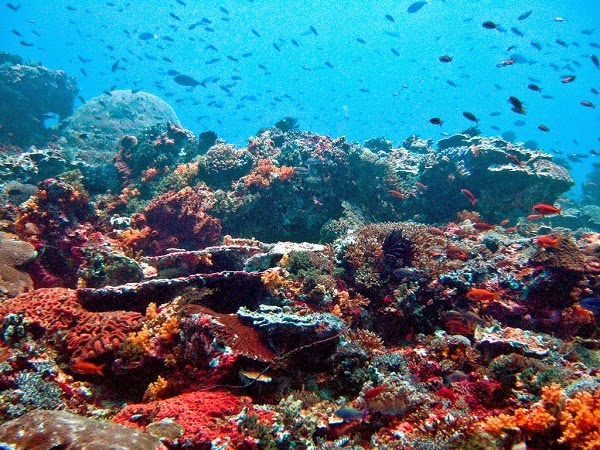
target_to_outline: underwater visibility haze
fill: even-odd
[[[425,0],[269,1],[265,0],[71,1],[13,0],[0,4],[0,368],[0,446],[22,449],[74,448],[181,449],[600,449],[600,4],[592,0]]]

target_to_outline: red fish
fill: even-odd
[[[470,202],[472,205],[473,207],[477,201],[478,201],[474,195],[473,193],[466,189],[461,189],[461,191]]]
[[[406,197],[406,195],[398,190],[391,189],[387,191],[391,196],[400,199],[405,199]]]
[[[476,229],[480,231],[487,231],[491,230],[495,228],[495,225],[483,222],[475,222],[473,225],[475,229]]]
[[[88,375],[95,374],[103,376],[103,369],[106,364],[99,365],[91,362],[85,361],[79,361],[74,363],[70,366],[71,370],[79,374]]]
[[[542,214],[531,214],[526,217],[526,220],[531,221],[538,220],[544,217],[544,215]]]
[[[509,223],[509,219],[507,218],[508,219],[503,219],[500,223],[501,226],[503,226]]]
[[[543,236],[539,236],[536,240],[536,245],[543,248],[558,248],[558,244],[562,238],[558,237],[553,237],[549,235],[541,235]]]
[[[508,154],[507,153],[506,158],[510,160],[516,164],[520,166],[523,166],[524,164],[523,162],[519,160],[517,156],[512,154]]]
[[[532,211],[532,213],[538,213],[544,215],[559,214],[560,216],[561,212],[561,208],[558,208],[548,204],[541,203],[533,206]]]
[[[424,184],[418,181],[415,183],[417,187],[423,190],[427,190],[427,185]]]

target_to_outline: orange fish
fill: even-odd
[[[445,236],[445,235],[444,231],[439,228],[432,226],[427,229],[427,231],[430,233],[434,235],[441,236]]]
[[[523,162],[519,160],[517,156],[512,154],[507,154],[506,157],[508,159],[519,166],[523,166],[524,164]]]
[[[457,247],[452,246],[448,246],[450,247],[447,247],[446,252],[447,258],[452,259],[458,259],[464,261],[469,259],[469,255],[463,250]]]
[[[503,219],[500,223],[501,226],[503,226],[509,223],[509,219],[507,218],[508,219]]]
[[[541,235],[543,236],[539,236],[536,240],[536,245],[543,248],[558,248],[558,244],[561,238],[559,237],[553,237],[549,235]]]
[[[423,190],[427,190],[427,185],[424,184],[418,181],[415,183],[418,188]]]
[[[474,288],[469,291],[465,296],[470,300],[483,301],[487,301],[496,300],[500,297],[498,292],[493,292],[483,289]]]
[[[405,194],[397,190],[391,189],[387,191],[391,196],[400,199],[404,199],[406,198]]]
[[[543,215],[557,214],[561,214],[561,208],[558,208],[552,205],[541,203],[533,206],[532,211],[532,213],[536,212]]]
[[[471,192],[467,189],[461,189],[461,191],[471,203],[473,207],[477,201],[477,200],[473,193]]]
[[[99,365],[91,362],[85,361],[79,361],[74,363],[70,366],[71,370],[79,374],[86,375],[96,374],[103,376],[103,369],[105,366],[105,364]]]
[[[517,227],[507,227],[505,231],[509,233],[512,233],[517,232]]]

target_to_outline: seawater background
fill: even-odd
[[[77,77],[81,95],[87,100],[114,86],[119,89],[136,88],[158,95],[174,107],[183,125],[197,133],[211,129],[228,141],[242,146],[259,128],[271,125],[285,116],[297,117],[300,128],[359,141],[383,135],[397,144],[412,133],[435,140],[473,125],[461,115],[468,110],[480,118],[479,127],[485,136],[515,131],[517,143],[533,140],[548,153],[554,148],[565,153],[585,153],[600,148],[600,110],[580,106],[583,99],[600,105],[600,98],[589,91],[593,86],[600,91],[600,74],[589,57],[600,52],[589,43],[600,43],[600,3],[596,0],[486,0],[432,0],[414,15],[406,12],[413,0],[280,1],[266,0],[190,1],[137,1],[127,2],[77,1],[25,0],[17,13],[4,6],[0,18],[0,50],[16,53]],[[219,77],[218,81],[191,89],[176,84],[166,71],[173,69],[200,80]],[[571,163],[573,175],[580,184],[598,157],[592,156],[581,163]],[[495,67],[513,52],[537,63]],[[519,97],[527,111],[526,117],[513,113],[507,97]],[[545,99],[527,88],[530,76],[552,99]],[[509,31],[484,30],[481,24],[489,19]],[[213,22],[190,31],[187,27],[205,17]],[[141,32],[153,32],[157,37],[144,42],[137,37]],[[561,84],[561,77],[572,74],[578,76],[574,83]],[[433,116],[445,121],[441,129],[429,123]],[[455,58],[448,65],[438,61],[442,54]],[[515,26],[526,35],[521,38],[509,30]],[[519,21],[518,15],[533,10],[528,19]],[[537,129],[539,123],[552,129],[548,134]],[[119,68],[113,73],[110,66],[120,57]],[[566,49],[554,41],[559,38],[570,44]],[[35,44],[30,48],[19,44],[20,39]],[[537,41],[543,48],[537,51],[529,42]],[[218,86],[232,85],[229,94]],[[522,126],[513,125],[518,119],[527,122]],[[590,36],[580,32],[597,28]],[[14,35],[11,30],[16,28],[24,37]],[[92,60],[83,64],[77,55]],[[205,62],[220,57],[215,64]],[[558,71],[547,64],[558,64]],[[389,13],[395,21],[384,18]],[[311,24],[319,34],[310,31]]]

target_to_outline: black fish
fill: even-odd
[[[76,7],[68,5],[67,4],[66,9],[70,11],[75,11],[76,9]]]
[[[183,86],[187,86],[194,87],[201,84],[200,82],[189,76],[180,74],[176,76],[172,79],[177,83]]]
[[[560,39],[555,39],[555,42],[560,45],[566,48],[568,47],[568,44],[564,41]]]
[[[186,6],[186,3],[182,0],[176,0],[177,3],[183,6]]]
[[[244,53],[243,52],[242,57],[246,58],[252,56],[252,52],[246,52],[248,53]]]
[[[10,9],[16,12],[18,12],[18,11],[22,5],[23,4],[14,5],[10,3],[6,3],[6,6]]]
[[[80,68],[81,73],[85,76],[87,77],[88,76],[86,72],[83,68]]]
[[[179,21],[181,20],[180,17],[175,14],[171,12],[169,13],[170,17],[171,17],[176,20]]]
[[[453,58],[447,55],[442,55],[444,56],[439,57],[439,61],[442,62],[447,63],[451,62]]]
[[[292,40],[290,41],[294,46],[299,47],[299,43],[294,39],[290,39]]]
[[[493,29],[497,30],[498,29],[498,25],[493,22],[490,21],[486,21],[482,23],[482,27],[483,27],[487,29]]]
[[[582,29],[581,34],[588,35],[594,34],[593,33],[595,29],[585,29],[587,30],[583,30]]]
[[[181,72],[179,72],[175,70],[172,69],[167,72],[169,76],[175,76],[179,74]]]
[[[326,62],[324,64],[328,67],[332,69],[335,67],[328,61],[324,61]]]
[[[528,18],[532,13],[534,11],[530,10],[522,14],[518,17],[518,20],[524,20]]]
[[[435,118],[431,118],[430,121],[431,124],[441,126],[443,122],[440,118],[434,117]]]
[[[309,28],[312,33],[316,36],[318,35],[318,33],[314,26],[312,24]]]
[[[17,35],[15,36],[23,37],[23,35],[18,31],[14,29],[12,30],[11,30],[13,34]]]
[[[400,55],[400,54],[395,48],[391,48],[390,51],[395,55],[399,57]]]
[[[594,65],[597,69],[600,69],[600,61],[597,55],[593,54],[591,55],[591,59]]]
[[[204,64],[213,64],[221,60],[219,59],[221,58],[213,58],[204,62],[206,63]]]
[[[204,30],[208,32],[214,32],[214,28],[210,27],[205,27]]]
[[[462,113],[465,118],[473,122],[478,123],[478,119],[472,113],[468,112],[464,112]]]
[[[262,36],[254,29],[251,30],[251,31],[255,36],[260,37]]]
[[[535,91],[540,92],[543,90],[540,87],[535,84],[529,84],[528,87],[529,89]]]
[[[114,62],[111,68],[111,71],[114,72],[116,71],[119,65],[119,61],[121,61],[117,59],[115,63]]]
[[[214,45],[210,44],[204,47],[205,50],[212,50],[218,52],[218,50]]]
[[[273,43],[273,46],[279,53],[281,50],[280,46],[276,43]]]
[[[366,44],[366,41],[364,39],[360,38],[356,38],[356,41],[362,44]]]
[[[538,125],[537,128],[542,131],[547,132],[551,131],[550,130],[547,126],[543,125]]]
[[[162,39],[163,40],[171,42],[174,42],[174,39],[169,36],[163,36]]]
[[[451,86],[453,87],[457,87],[457,84],[451,80],[446,80],[446,83]]]
[[[148,40],[152,39],[156,37],[157,36],[152,33],[148,32],[145,32],[138,35],[139,39],[144,40]]]
[[[91,59],[85,58],[79,55],[78,54],[78,58],[82,63],[86,63],[91,62]]]
[[[508,100],[515,108],[519,110],[523,110],[524,109],[521,101],[517,98],[513,96],[510,96]]]
[[[239,61],[239,59],[234,57],[230,55],[227,55],[227,58],[232,61],[237,62]]]
[[[34,45],[33,43],[27,42],[23,40],[19,41],[20,45],[27,47],[33,47]]]
[[[534,41],[531,41],[531,45],[538,50],[542,50],[540,49],[542,48],[540,44]]]
[[[82,96],[78,95],[77,97],[79,101],[83,104],[87,103],[86,102],[84,98]]]
[[[590,89],[593,94],[598,95],[599,93],[599,91],[597,90],[598,89],[592,88]]]
[[[220,9],[220,11],[227,15],[229,15],[229,11],[227,9],[222,6],[218,8]]]
[[[387,14],[386,16],[385,14],[385,18],[389,21],[393,23],[394,21],[395,23],[395,19],[391,15]]]
[[[411,14],[414,13],[418,12],[427,2],[428,1],[420,1],[412,4],[407,8],[407,12]]]

